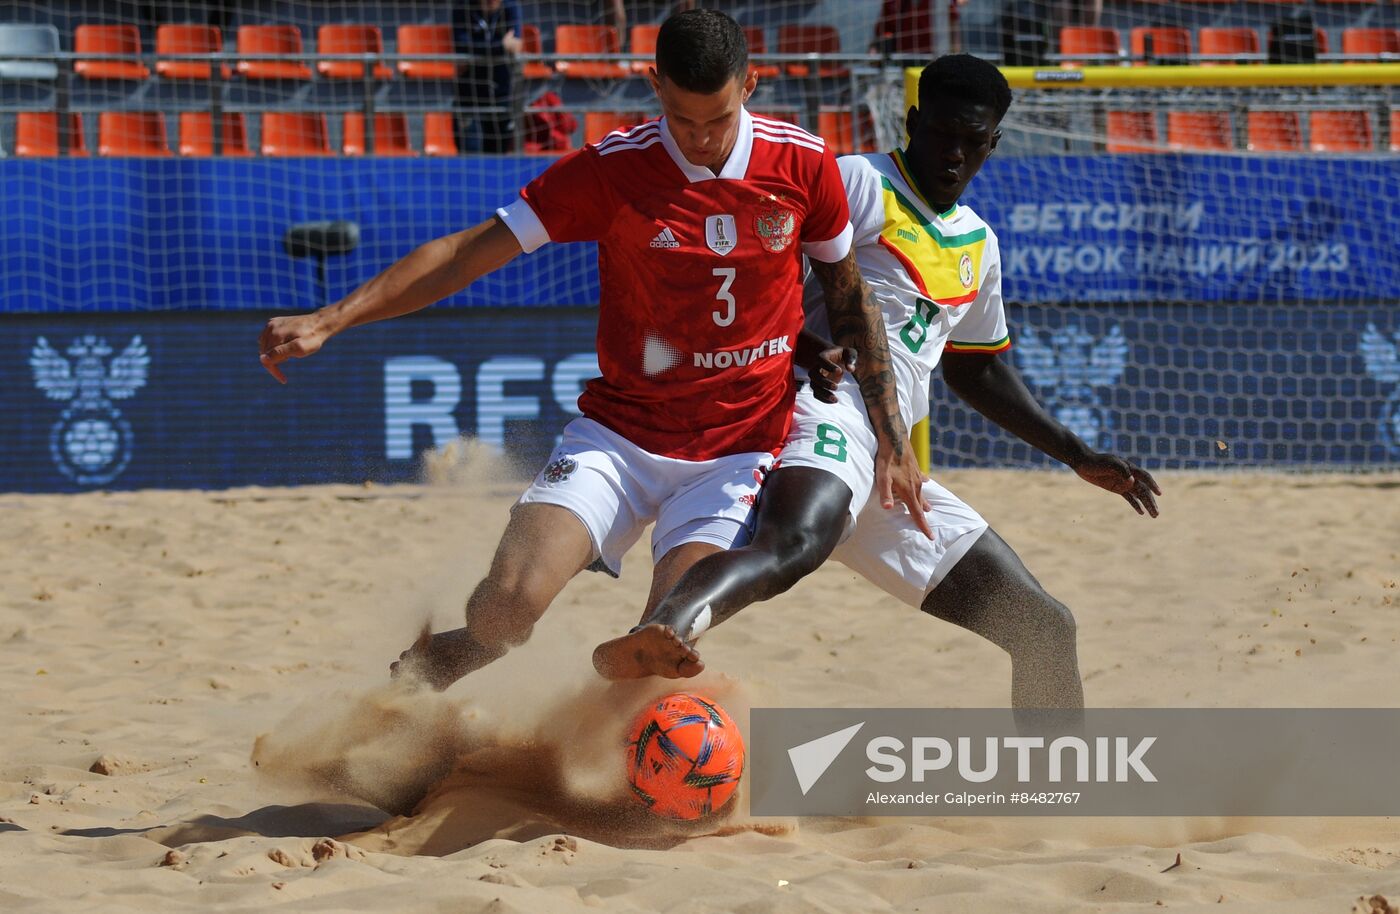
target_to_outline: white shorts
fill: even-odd
[[[748,543],[752,510],[763,476],[773,464],[772,454],[753,451],[699,462],[654,455],[592,419],[581,418],[570,421],[548,463],[516,504],[553,504],[568,509],[585,525],[594,546],[594,556],[613,576],[620,574],[623,556],[635,543],[648,523],[656,522],[652,537],[653,562],[658,561],[673,548],[687,542],[708,542],[724,550]]]
[[[916,528],[902,504],[886,510],[876,497],[869,498],[859,515],[853,531],[833,552],[832,557],[844,564],[882,590],[908,605],[919,608],[929,592],[934,589],[988,528],[988,524],[977,512],[940,484],[931,480],[922,486],[923,494],[933,507],[924,515],[934,535],[932,541]]]
[[[925,517],[935,537],[931,540],[918,530],[902,504],[885,510],[874,491],[874,464],[877,441],[858,387],[848,374],[836,389],[837,404],[826,404],[816,400],[809,383],[799,389],[791,430],[778,460],[781,466],[806,466],[830,472],[843,480],[853,493],[849,517],[842,542],[831,555],[884,591],[917,608],[928,594],[987,529],[987,521],[950,491],[935,482],[924,483],[923,492],[932,507]],[[907,425],[913,426],[909,400],[900,395],[901,412]]]
[[[878,443],[869,421],[862,395],[853,379],[848,374],[836,389],[836,404],[824,403],[816,399],[810,383],[800,382],[791,427],[778,461],[781,466],[804,466],[829,472],[841,479],[851,491],[850,518],[845,535],[849,536],[852,528],[873,490],[875,457]]]

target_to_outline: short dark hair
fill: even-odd
[[[921,111],[931,108],[939,101],[952,101],[958,103],[984,105],[993,109],[999,121],[1011,106],[1012,94],[1006,79],[995,65],[968,53],[941,56],[924,68],[920,76],[918,88],[918,105]]]
[[[656,72],[686,91],[707,94],[718,92],[737,76],[742,80],[748,73],[748,50],[745,34],[734,19],[721,12],[707,9],[692,9],[670,16],[661,24],[656,43]]]

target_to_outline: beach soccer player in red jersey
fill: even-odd
[[[804,253],[824,288],[834,342],[856,349],[859,390],[879,442],[875,462],[876,491],[886,507],[923,517],[922,476],[908,444],[880,309],[871,299],[854,260],[846,194],[834,155],[822,140],[794,126],[752,117],[743,106],[756,85],[742,29],[722,12],[695,10],[674,15],[661,26],[651,80],[664,116],[564,156],[523,189],[519,198],[476,227],[426,243],[340,301],[312,314],[270,319],[259,338],[262,364],[281,382],[286,360],[310,356],[343,329],[420,310],[546,242],[597,241],[601,289],[597,341],[601,378],[591,380],[579,400],[582,417],[569,423],[551,459],[516,504],[487,574],[467,601],[465,627],[420,638],[393,667],[440,689],[521,644],[567,581],[589,567],[618,574],[623,555],[653,521],[654,598],[660,599],[695,560],[746,542],[751,503],[788,431],[794,404],[793,350],[803,324],[801,272]]]

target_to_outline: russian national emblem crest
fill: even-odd
[[[562,456],[550,462],[541,473],[542,483],[550,485],[559,484],[571,476],[578,468],[577,461],[570,457]]]
[[[132,455],[133,436],[132,427],[112,401],[131,397],[146,384],[150,359],[141,337],[136,335],[119,355],[102,337],[86,334],[67,347],[67,358],[40,336],[29,355],[36,387],[50,399],[69,402],[50,432],[50,453],[58,470],[79,485],[101,485],[112,481],[125,469]]]
[[[760,207],[755,218],[755,230],[764,249],[773,253],[782,253],[792,244],[795,235],[796,221],[794,213],[785,205],[783,199],[771,196]]]

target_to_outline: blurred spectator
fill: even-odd
[[[876,24],[871,49],[874,54],[913,55],[931,57],[934,51],[934,5],[932,0],[884,0],[879,18]],[[951,52],[961,51],[961,35],[958,26],[959,8],[967,0],[948,0],[948,24]]]
[[[512,88],[512,58],[521,52],[522,16],[518,0],[464,0],[453,10],[453,29],[456,51],[477,58],[459,69],[457,90],[458,104],[464,108],[495,107],[503,110],[497,112],[473,114],[470,110],[458,114],[458,144],[461,149],[479,149],[485,153],[510,153],[515,147]],[[476,120],[480,135],[479,143],[473,142],[465,125]]]

